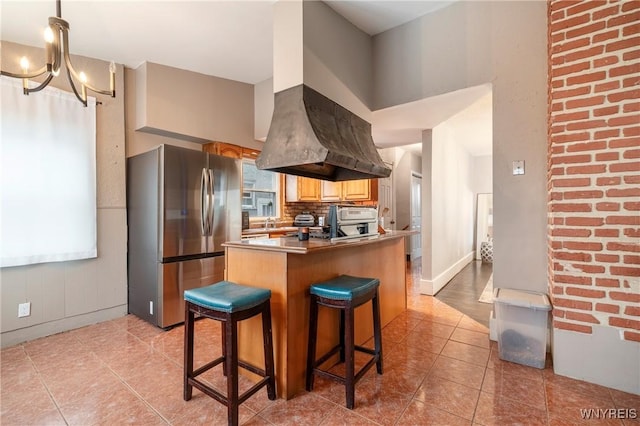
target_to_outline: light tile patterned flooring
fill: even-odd
[[[356,408],[351,411],[344,408],[344,392],[341,386],[318,378],[313,393],[302,392],[291,400],[268,401],[264,388],[242,405],[240,411],[241,423],[247,425],[291,424],[298,425],[510,425],[638,424],[639,420],[581,420],[580,409],[636,409],[640,415],[640,397],[599,386],[555,375],[549,364],[544,371],[498,360],[496,343],[490,343],[487,328],[437,299],[419,294],[414,282],[419,270],[408,271],[408,310],[383,328],[385,372],[382,376],[375,375],[375,367],[356,385]],[[191,402],[182,401],[183,328],[179,326],[165,333],[131,315],[118,319],[24,343],[1,351],[0,425],[115,425],[126,424],[149,425],[226,424],[226,408],[195,389]],[[220,353],[218,324],[207,320],[196,323],[196,366]],[[220,367],[208,375],[208,380],[224,389]],[[250,385],[243,378],[240,390]]]

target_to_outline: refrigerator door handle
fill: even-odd
[[[212,169],[208,169],[208,178],[210,186],[210,194],[209,213],[208,217],[209,223],[209,236],[213,236],[214,220],[215,197],[214,178],[214,173]]]
[[[201,234],[204,236],[208,235],[207,213],[209,209],[208,184],[208,176],[207,171],[203,167],[201,176],[200,199],[200,210]]]

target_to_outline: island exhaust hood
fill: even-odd
[[[333,181],[379,178],[389,177],[391,171],[382,161],[374,144],[371,134],[371,124],[308,86],[301,84],[275,93],[273,117],[263,149],[256,161],[257,168],[289,174]]]

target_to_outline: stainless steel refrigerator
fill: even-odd
[[[127,159],[128,277],[129,312],[162,328],[166,328],[184,321],[183,290],[209,285],[222,280],[225,266],[223,242],[241,239],[241,161],[193,150],[167,145],[163,145],[151,151]]]

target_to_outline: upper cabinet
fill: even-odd
[[[285,200],[288,202],[301,202],[320,201],[320,181],[316,179],[295,176],[293,175],[286,175],[285,186],[286,184],[285,193]]]
[[[253,149],[244,147],[236,145],[223,142],[214,142],[203,145],[203,151],[227,157],[239,159],[246,158],[256,159],[260,152],[261,151]]]
[[[321,200],[329,202],[350,201],[377,201],[377,179],[364,179],[360,180],[354,180],[338,182],[322,181],[321,186]]]
[[[372,186],[375,185],[377,189],[377,180],[361,179],[363,180],[359,180],[347,181],[343,182],[343,199],[351,201],[354,200],[372,200]],[[377,198],[377,191],[376,192],[376,200]]]
[[[337,182],[327,181],[291,175],[286,175],[286,202],[311,202],[315,201],[330,202],[355,201],[377,201],[378,195],[378,183],[377,179],[367,180],[368,179]]]
[[[321,200],[328,202],[336,202],[342,200],[342,192],[343,182],[321,181]]]

